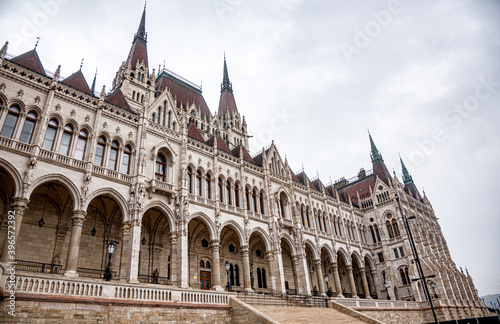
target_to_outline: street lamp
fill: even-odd
[[[387,282],[383,282],[385,283],[383,284],[387,292],[387,300],[390,300],[391,299],[389,293],[388,289],[388,285]]]
[[[438,298],[438,295],[436,294],[435,287],[435,283],[432,281],[428,281],[428,282],[431,286],[433,290],[434,296],[434,298]]]
[[[224,265],[226,270],[227,276],[227,284],[226,289],[228,292],[231,291],[231,287],[230,283],[229,276],[230,265],[228,261],[226,261]]]
[[[325,274],[324,277],[325,283],[326,281],[327,291],[327,295],[329,298],[331,294],[329,290],[328,283],[329,279],[328,275]]]
[[[108,244],[107,248],[108,252],[108,265],[106,271],[104,275],[104,279],[107,281],[110,281],[112,277],[112,274],[110,268],[111,258],[114,251],[115,247],[114,243],[112,241]]]

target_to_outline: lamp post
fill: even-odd
[[[415,256],[414,260],[416,263],[420,278],[412,279],[412,281],[422,280],[425,294],[429,302],[435,322],[435,323],[439,323],[436,314],[426,281],[426,278],[431,278],[436,276],[431,274],[431,276],[425,277],[420,261],[411,230],[408,220],[411,219],[415,219],[416,217],[415,215],[407,217],[403,214],[400,201],[398,194],[396,193],[395,198],[398,204],[399,210],[404,221],[405,228],[408,234],[413,255]]]
[[[327,291],[327,296],[330,297],[331,297],[331,294],[329,290],[328,284],[329,278],[327,274],[325,274],[324,277],[325,283],[326,281]]]
[[[228,261],[226,261],[224,265],[226,270],[227,276],[227,282],[226,289],[228,292],[231,291],[231,287],[230,283],[229,276],[230,265]]]
[[[434,298],[438,298],[438,295],[436,294],[435,287],[435,283],[432,281],[428,281],[428,282],[431,286],[433,290],[434,296]]]
[[[104,279],[107,281],[110,281],[112,277],[112,274],[110,268],[111,258],[114,251],[115,247],[114,243],[112,241],[108,244],[107,248],[108,252],[108,265],[106,271],[104,275]]]
[[[390,300],[391,299],[389,293],[388,289],[388,285],[387,282],[383,282],[385,283],[383,284],[386,290],[387,294],[387,300]]]

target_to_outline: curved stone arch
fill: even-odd
[[[351,254],[351,263],[352,263],[356,260],[358,265],[360,268],[364,268],[364,261],[360,254],[357,250],[354,250]]]
[[[290,249],[291,255],[293,256],[297,255],[297,251],[294,243],[293,243],[294,241],[290,235],[286,233],[282,233],[280,236],[280,240],[284,240],[286,242]]]
[[[304,239],[304,248],[307,248],[309,245],[309,247],[312,251],[314,260],[316,260],[320,259],[320,256],[315,245],[310,239],[306,239],[305,241]]]
[[[216,230],[214,224],[210,218],[209,216],[202,212],[195,212],[185,219],[188,225],[191,220],[192,220],[196,218],[200,218],[208,229],[210,235],[210,239],[213,240],[219,239],[219,234]]]
[[[267,233],[262,227],[258,226],[256,227],[255,227],[250,231],[249,238],[254,234],[256,234],[260,235],[265,245],[266,251],[271,251],[273,248],[268,235]]]
[[[218,239],[220,239],[220,235],[222,231],[225,227],[229,227],[233,229],[236,233],[238,236],[240,240],[239,244],[241,245],[239,246],[248,245],[249,243],[246,239],[244,232],[241,226],[236,221],[232,220],[226,220],[222,225],[219,233],[217,233]]]
[[[56,120],[58,124],[58,128],[64,128],[64,120],[60,114],[58,113],[53,112],[48,115],[47,122],[46,124],[48,124],[50,121],[51,120],[55,119]]]
[[[108,142],[112,142],[112,137],[109,133],[109,132],[102,130],[101,131],[100,130],[96,136],[96,142],[101,136],[105,137],[106,143]]]
[[[326,250],[327,254],[329,257],[331,262],[336,262],[337,258],[337,256],[336,254],[329,244],[325,243],[321,246],[321,250],[322,252],[324,248]]]
[[[124,146],[124,142],[123,138],[119,135],[114,135],[111,140],[111,142],[116,141],[119,143],[119,149],[123,148]]]
[[[0,158],[0,167],[1,167],[6,170],[6,172],[10,175],[13,180],[15,186],[14,193],[14,197],[20,197],[22,196],[23,186],[23,181],[21,177],[21,176],[17,170],[11,163],[6,160],[2,158]]]
[[[20,99],[16,97],[6,100],[7,104],[6,110],[10,109],[11,106],[16,105],[20,108],[21,112],[26,112],[26,105],[23,100]]]
[[[171,232],[176,231],[176,224],[174,216],[174,212],[162,201],[154,201],[152,202],[151,202],[143,208],[143,212],[141,214],[141,222],[144,215],[147,211],[151,209],[156,208],[162,211],[165,215],[169,224]]]
[[[72,117],[69,117],[64,120],[63,127],[69,124],[70,125],[74,128],[74,132],[77,132],[80,126],[79,125],[77,121]]]
[[[132,150],[132,154],[136,152],[136,146],[134,142],[130,140],[126,140],[124,143],[123,147],[128,146],[126,145],[130,146],[131,150]]]
[[[390,214],[391,214],[393,218],[397,218],[397,216],[396,212],[389,209],[387,210],[385,210],[381,216],[384,222],[384,225],[387,219],[387,215]]]
[[[368,265],[371,270],[373,271],[375,270],[376,272],[376,268],[375,264],[372,259],[370,254],[366,252],[363,259],[365,264],[365,269],[367,265]]]
[[[128,211],[128,204],[126,200],[116,189],[109,187],[103,187],[105,188],[100,188],[92,192],[86,201],[86,206],[82,206],[86,211],[91,201],[95,198],[102,195],[108,195],[116,201],[119,206],[122,213],[122,217],[123,217],[122,221],[126,221],[130,220],[130,216]]]
[[[42,114],[43,114],[43,110],[37,105],[33,104],[29,104],[31,105],[27,105],[26,109],[26,113],[28,113],[30,111],[35,111],[39,119]]]
[[[8,109],[8,107],[9,101],[7,97],[3,92],[0,92],[0,103],[2,104],[1,107],[6,109],[7,111]]]
[[[34,190],[39,186],[46,182],[58,182],[64,185],[71,195],[74,203],[73,206],[75,211],[81,210],[81,200],[79,190],[71,180],[64,175],[59,173],[54,173],[48,174],[42,176],[34,181],[30,186],[26,193],[26,197],[25,198],[29,199]]]
[[[346,265],[352,265],[352,261],[351,258],[347,252],[343,247],[340,247],[337,251],[337,263],[338,261],[338,255],[340,254],[343,258],[345,262]]]

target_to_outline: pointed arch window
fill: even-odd
[[[218,182],[218,187],[219,201],[222,202],[224,201],[223,196],[223,182],[222,178],[219,177]]]
[[[262,285],[264,289],[267,289],[267,283],[266,276],[266,272],[264,268],[263,267],[261,271],[262,281]]]
[[[266,214],[264,212],[264,195],[262,191],[261,190],[259,197],[260,212],[262,215]]]
[[[247,206],[247,210],[251,210],[251,205],[249,189],[247,186],[245,189],[245,197]]]
[[[155,176],[156,180],[162,181],[165,182],[166,180],[166,169],[167,171],[166,165],[167,161],[164,155],[160,153],[157,156],[156,161]]]
[[[31,141],[33,131],[36,124],[37,116],[35,112],[29,112],[26,117],[21,134],[20,138],[20,142],[27,143],[29,144]]]
[[[239,189],[239,184],[237,183],[235,183],[234,188],[234,199],[235,205],[236,207],[240,207]]]
[[[157,123],[160,124],[161,122],[161,107],[162,106],[158,107],[158,109],[157,116],[158,114]]]
[[[393,230],[395,237],[399,237],[400,235],[399,227],[398,226],[397,221],[398,220],[394,219],[393,218],[392,223]]]
[[[168,115],[167,126],[169,129],[171,126],[171,117],[172,113],[173,112],[169,111],[167,117]]]
[[[378,243],[379,242],[381,241],[379,230],[378,225],[374,225],[375,232],[377,239]]]
[[[389,238],[394,238],[394,234],[391,222],[388,219],[386,222],[387,231],[388,229]]]
[[[10,107],[10,108],[0,135],[8,138],[12,138],[14,130],[15,129],[20,112],[19,107],[15,106]]]
[[[302,205],[300,211],[301,215],[302,225],[305,226],[304,210],[303,206]]]
[[[202,174],[200,170],[197,170],[196,175],[196,179],[195,186],[196,184],[195,192],[196,190],[196,195],[201,196],[202,196]]]
[[[87,137],[88,138],[86,130],[82,130],[79,132],[79,136],[77,142],[75,153],[75,158],[81,161],[83,161],[85,153],[87,141]]]
[[[239,269],[238,265],[236,263],[234,266],[234,274],[235,282],[235,286],[240,286]]]
[[[49,151],[53,149],[54,139],[55,141],[55,136],[57,132],[58,124],[57,120],[53,119],[51,119],[48,124],[42,147],[44,149]]]
[[[256,189],[253,189],[252,194],[253,211],[256,212],[257,212],[257,196]]]
[[[95,156],[94,160],[94,164],[100,166],[104,165],[103,164],[103,160],[105,149],[106,144],[106,140],[104,136],[100,136],[98,139],[97,143]]]
[[[188,180],[187,178],[188,184],[187,182],[188,187],[188,191],[189,193],[193,193],[193,171],[191,167],[188,167],[187,170]]]
[[[231,188],[231,182],[228,180],[227,179],[226,186],[226,202],[228,205],[232,205]]]
[[[205,176],[205,197],[208,199],[212,198],[211,197],[211,177],[210,173],[207,173]]]
[[[73,127],[69,124],[64,127],[64,128],[59,149],[59,154],[65,155],[67,156],[69,152],[72,137],[73,133]]]
[[[122,158],[121,173],[128,174],[130,173],[130,165],[132,149],[131,149],[130,145],[125,145]]]
[[[113,141],[111,145],[111,146],[108,163],[108,169],[116,170],[118,155],[119,148],[119,144],[117,141]]]
[[[257,274],[258,284],[258,288],[262,288],[262,282],[261,269],[259,268],[257,268]]]
[[[402,267],[399,271],[403,286],[404,285],[408,285],[412,282],[411,281],[409,277],[409,271],[407,267],[403,268]]]
[[[310,221],[309,213],[309,209],[306,209],[306,213],[307,225],[308,228],[311,228]]]

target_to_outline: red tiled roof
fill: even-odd
[[[238,112],[233,93],[231,90],[227,89],[221,92],[218,111],[218,115],[225,116],[228,112],[230,116],[232,116],[238,113]]]
[[[338,190],[340,198],[341,197],[346,194],[351,200],[354,205],[357,205],[358,203],[357,193],[359,193],[360,198],[362,199],[366,198],[371,195],[370,192],[370,186],[373,191],[375,178],[371,175],[362,180],[351,185],[348,185]],[[347,203],[349,201],[344,198]]]
[[[421,200],[422,198],[419,192],[414,183],[411,183],[405,186],[405,190],[416,199]]]
[[[389,186],[391,186],[392,178],[385,165],[383,162],[378,162],[380,163],[375,163],[373,166],[373,174],[379,177],[383,182]]]
[[[188,137],[192,138],[203,143],[205,143],[205,141],[202,136],[197,129],[194,124],[195,123],[191,123],[188,130]]]
[[[133,111],[129,105],[121,90],[119,88],[113,92],[105,101],[106,102],[114,105],[128,111]]]
[[[37,50],[32,50],[25,53],[15,57],[11,59],[11,63],[12,62],[30,70],[35,72],[44,76],[46,76],[46,74],[42,64],[36,51]]]
[[[334,187],[335,186],[331,185],[327,187],[325,187],[326,191],[326,194],[330,196],[335,198],[335,192]]]
[[[315,189],[321,192],[324,192],[323,188],[324,188],[323,184],[321,183],[320,179],[317,179],[310,183],[313,185],[314,185],[314,189]]]
[[[289,166],[290,175],[291,173],[292,180],[300,183],[301,181],[299,179],[291,169]]]
[[[166,73],[162,73],[156,82],[156,91],[163,91],[166,87],[170,91],[177,101],[182,103],[183,105],[188,106],[194,103],[201,111],[202,118],[204,117],[208,118],[211,117],[211,113],[201,93],[198,92],[187,86],[180,81],[171,76],[167,75]]]
[[[73,88],[90,95],[94,95],[91,92],[91,91],[81,70],[78,70],[78,71],[74,73],[70,76],[65,79],[60,83],[62,83]]]
[[[253,159],[258,166],[262,167],[263,165],[263,157],[261,152],[260,154],[256,155]]]
[[[252,157],[250,155],[246,149],[243,145],[239,145],[232,150],[232,154],[236,157],[241,158],[240,155],[240,147],[241,147],[243,158],[244,160],[253,164],[257,164],[256,163]]]
[[[217,138],[217,149],[218,149],[225,152],[229,154],[233,154],[232,153],[224,141],[219,135]]]
[[[148,68],[148,61],[147,50],[146,41],[136,37],[134,41],[129,54],[128,59],[130,61],[132,69],[136,70],[137,63],[139,60],[139,64],[140,63],[144,61],[144,63]]]

